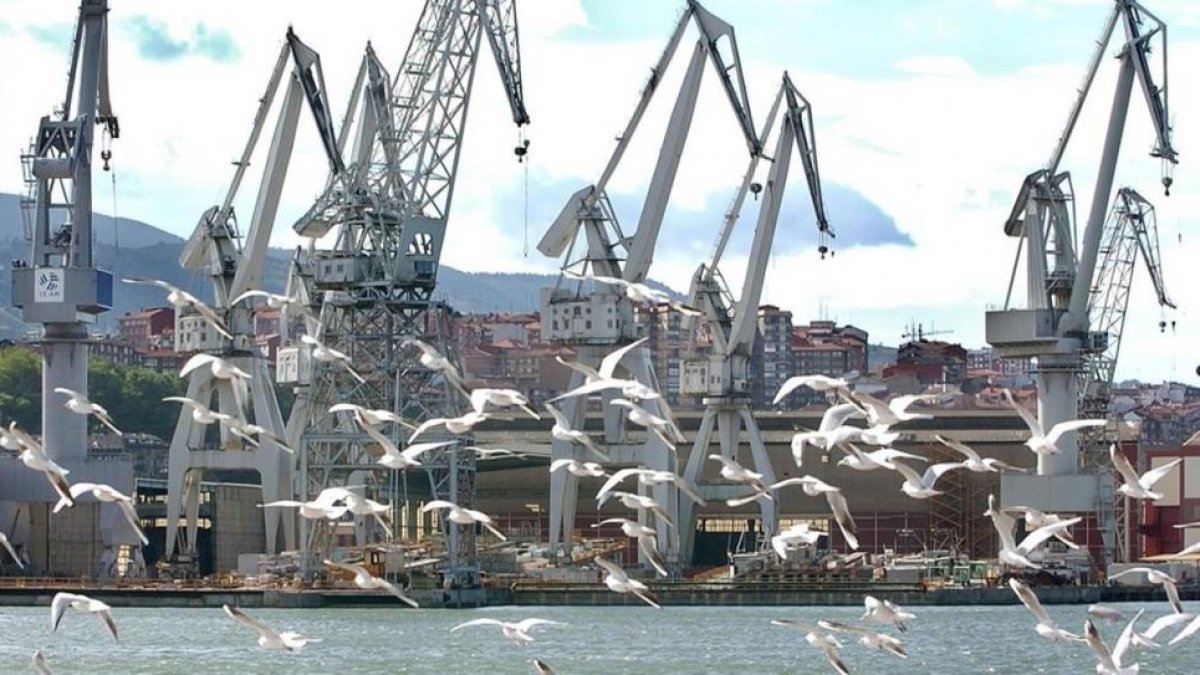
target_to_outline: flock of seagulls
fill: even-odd
[[[961,461],[934,463],[919,473],[912,463],[929,460],[890,446],[900,436],[892,427],[905,422],[932,418],[933,412],[911,412],[913,404],[933,402],[930,396],[900,396],[888,402],[852,390],[853,373],[839,379],[815,374],[789,378],[773,399],[777,403],[802,386],[840,400],[826,410],[817,429],[797,431],[790,443],[796,466],[802,468],[806,446],[844,453],[838,464],[859,471],[895,471],[902,480],[898,489],[912,499],[928,499],[942,493],[935,486],[943,475],[955,469],[983,473],[1021,470],[994,458],[988,458],[959,440],[938,435],[935,440],[964,457]],[[330,414],[347,414],[383,449],[377,463],[400,471],[420,467],[422,455],[457,444],[457,440],[415,441],[438,427],[453,435],[468,433],[478,424],[515,408],[536,419],[541,417],[519,391],[469,387],[454,364],[430,345],[410,338],[403,346],[419,348],[421,365],[436,372],[466,397],[470,407],[457,417],[432,418],[415,425],[392,412],[342,402],[329,407]],[[585,375],[583,384],[544,404],[554,421],[551,437],[578,445],[604,462],[609,453],[582,430],[575,429],[555,404],[567,399],[616,390],[609,404],[622,408],[628,420],[654,434],[670,447],[686,440],[668,412],[665,417],[649,412],[640,402],[661,397],[642,382],[615,376],[622,359],[644,342],[644,338],[607,354],[596,369],[559,359],[564,365]],[[1142,573],[1165,588],[1172,611],[1138,633],[1134,616],[1110,651],[1089,617],[1081,634],[1071,633],[1055,625],[1030,588],[1014,577],[1008,586],[1036,618],[1035,633],[1054,642],[1085,642],[1098,657],[1097,673],[1136,672],[1137,664],[1125,665],[1133,650],[1158,647],[1153,638],[1168,627],[1188,623],[1169,644],[1175,644],[1200,630],[1200,616],[1184,612],[1172,577],[1150,568],[1133,568],[1121,574]],[[656,530],[643,524],[648,514],[667,526],[677,547],[679,531],[668,509],[651,497],[616,489],[632,477],[642,486],[670,483],[699,504],[705,503],[696,487],[674,472],[626,467],[610,473],[597,462],[560,459],[550,464],[550,472],[565,470],[576,476],[607,479],[595,496],[600,507],[612,499],[638,514],[638,518],[609,517],[595,526],[617,526],[636,543],[660,576],[670,576],[660,555]],[[1002,510],[990,495],[988,511],[1000,539],[999,561],[1016,569],[1040,569],[1032,554],[1051,538],[1076,548],[1069,531],[1081,518],[1064,518],[1019,505]],[[798,485],[807,496],[824,498],[847,546],[858,549],[857,531],[843,490],[808,474],[767,485],[762,474],[740,465],[734,457],[713,453],[723,480],[748,487],[748,494],[726,500],[730,507],[776,498],[776,491]],[[84,495],[117,505],[144,543],[131,498],[106,484],[67,482],[68,471],[51,460],[39,442],[14,424],[0,430],[0,446],[18,451],[25,466],[42,474],[59,496],[54,513],[73,506]],[[167,397],[191,408],[193,420],[201,424],[221,424],[253,446],[266,436],[285,451],[293,451],[261,427],[246,422],[244,412],[250,374],[215,355],[197,354],[184,363],[180,377],[202,367],[233,385],[238,414],[216,413],[206,403],[183,397]],[[867,648],[909,657],[899,638],[858,625],[821,619],[811,626],[783,619],[771,623],[805,630],[805,642],[822,652],[835,672],[847,673],[838,636],[848,636]],[[285,500],[261,504],[262,508],[296,508],[305,519],[336,520],[347,514],[373,518],[388,532],[387,507],[346,487],[334,487],[307,501]],[[1059,453],[1056,443],[1065,433],[1105,423],[1100,420],[1070,420],[1044,431],[1036,418],[1005,392],[1006,400],[1028,425],[1031,437],[1024,443],[1036,456]],[[1139,475],[1115,445],[1110,458],[1123,482],[1118,490],[1132,499],[1160,499],[1153,487],[1182,461],[1177,460]],[[599,556],[592,559],[611,592],[631,595],[654,608],[663,608],[651,589],[617,563]],[[228,604],[223,612],[259,635],[258,645],[265,649],[295,651],[320,640],[289,632],[278,632]],[[51,628],[56,631],[68,609],[95,614],[117,640],[117,628],[109,605],[82,595],[59,592],[51,603]],[[425,503],[423,511],[441,511],[448,522],[469,527],[482,526],[502,541],[507,538],[486,513],[444,500]],[[130,278],[124,281],[163,287],[176,309],[191,308],[223,335],[230,335],[215,312],[189,293],[156,279]],[[827,534],[802,522],[772,536],[770,546],[782,560],[797,548],[815,546]],[[413,608],[418,604],[395,585],[374,576],[361,565],[324,560],[328,568],[352,574],[356,587],[384,591]],[[867,596],[861,622],[887,623],[903,634],[913,616],[886,600]],[[450,632],[478,625],[499,625],[504,636],[522,646],[534,642],[529,629],[558,622],[533,618],[514,623],[485,618],[458,624]],[[619,286],[635,302],[667,303],[682,313],[695,312],[653,289],[616,278],[586,276],[597,282]],[[59,388],[72,412],[93,416],[115,433],[121,433],[105,409],[79,392]],[[365,381],[346,354],[304,335],[316,360],[342,364],[356,380]],[[232,302],[264,296],[268,306],[291,306],[295,300],[261,291],[247,291]],[[408,433],[403,448],[380,428],[396,423]],[[1093,605],[1088,615],[1111,622],[1121,618],[1115,610]],[[462,446],[484,457],[515,453],[505,450]],[[1013,536],[1020,517],[1030,530],[1018,544]],[[43,653],[34,654],[35,671],[50,672]],[[533,660],[537,673],[554,673],[547,664]],[[17,560],[8,540],[0,532],[0,544]]]

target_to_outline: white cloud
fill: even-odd
[[[966,60],[960,57],[952,56],[927,55],[908,58],[894,63],[893,68],[899,71],[911,74],[938,77],[968,77],[974,75],[974,71]]]

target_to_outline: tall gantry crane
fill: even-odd
[[[610,277],[638,283],[645,282],[694,114],[706,60],[711,63],[725,91],[752,157],[762,151],[753,124],[733,27],[693,0],[689,0],[661,56],[653,67],[638,103],[598,181],[574,193],[539,243],[538,250],[548,257],[563,256],[563,272],[554,288],[544,289],[541,301],[542,333],[555,342],[574,346],[578,362],[595,367],[608,352],[637,338],[631,302],[617,287],[586,288],[583,282],[568,281],[565,272]],[[687,28],[694,21],[700,33],[669,120],[635,233],[629,237],[623,233],[605,190],[635,133]],[[628,444],[621,409],[607,404],[616,394],[611,390],[604,393],[604,434],[613,464],[640,464],[652,469],[675,471],[675,451],[655,434],[647,434],[643,444]],[[549,539],[552,549],[570,551],[578,496],[578,478],[564,470],[551,474]],[[642,345],[628,354],[619,366],[623,372],[655,390],[659,389],[648,346]],[[563,401],[562,411],[573,429],[583,428],[586,405],[582,396]],[[571,442],[554,440],[551,451],[552,459],[595,460]],[[652,487],[654,497],[674,519],[677,500],[674,484],[664,483]],[[658,541],[669,561],[678,561],[665,521],[657,521]],[[651,413],[670,419],[670,410],[662,397],[642,403]],[[576,254],[573,247],[581,230],[586,241],[583,253]],[[570,389],[583,384],[583,374],[573,370]],[[727,64],[724,54],[732,55]]]
[[[92,196],[92,156],[98,127],[105,141],[119,137],[119,126],[110,101],[107,46],[107,0],[83,0],[76,26],[65,98],[55,114],[42,117],[31,151],[22,157],[33,191],[32,246],[30,260],[14,262],[12,273],[12,297],[27,323],[42,323],[42,440],[50,458],[72,471],[71,479],[106,482],[127,493],[133,490],[132,462],[88,462],[87,418],[64,408],[64,397],[54,390],[61,387],[88,393],[88,326],[113,305],[113,277],[110,271],[98,269],[93,261]],[[141,544],[132,531],[122,525],[116,509],[106,504],[101,510],[102,574],[112,574],[116,547],[124,545],[140,548]],[[55,501],[48,490],[35,489],[32,484],[17,491],[6,490],[6,498],[40,502]],[[107,169],[111,154],[106,148],[100,153]]]
[[[403,345],[406,338],[418,338],[453,356],[447,340],[448,308],[434,297],[481,40],[485,35],[498,66],[514,122],[520,127],[530,121],[524,103],[515,0],[427,0],[396,77],[392,80],[371,49],[353,94],[352,109],[358,99],[357,136],[343,167],[334,167],[325,191],[293,228],[315,243],[297,258],[298,291],[320,305],[320,320],[314,332],[324,344],[350,355],[366,382],[359,382],[342,367],[310,358],[308,348],[299,348],[298,400],[288,423],[288,435],[300,454],[300,494],[310,497],[326,487],[345,484],[352,474],[367,481],[376,474],[374,444],[348,415],[327,413],[331,403],[346,402],[392,411],[409,420],[458,416],[463,401],[443,378],[418,363],[419,350]],[[474,455],[451,448],[426,459],[433,495],[470,507],[474,498]],[[478,586],[473,530],[443,521],[448,547],[446,577],[450,585],[463,588]],[[336,230],[331,248],[316,248],[315,240]],[[393,427],[388,433],[402,445],[402,430]],[[302,529],[301,548],[310,548]]]
[[[260,289],[265,258],[292,152],[302,106],[307,100],[332,167],[341,165],[341,151],[335,142],[319,56],[289,29],[254,118],[252,128],[223,201],[205,211],[180,255],[181,266],[209,275],[213,292],[212,307],[223,319],[233,339],[220,335],[198,313],[181,311],[177,316],[176,349],[181,354],[202,352],[217,355],[250,374],[248,410],[244,410],[232,380],[214,377],[210,368],[200,368],[189,372],[187,397],[228,418],[199,422],[192,407],[183,405],[171,443],[168,468],[166,558],[174,575],[187,576],[199,573],[196,553],[200,479],[205,469],[256,469],[262,478],[263,502],[293,499],[294,458],[279,446],[285,430],[267,362],[256,346],[252,306],[244,300],[233,304],[245,291]],[[251,218],[244,240],[233,205],[282,84],[284,91]],[[278,553],[280,533],[287,550],[295,549],[295,513],[289,509],[263,509],[266,538],[264,552]],[[231,431],[231,422],[248,421],[268,430],[252,443]],[[178,537],[180,515],[185,515],[185,537]],[[294,63],[284,85],[289,60]]]
[[[1033,357],[1037,358],[1038,416],[1043,429],[1079,416],[1079,381],[1096,355],[1105,353],[1109,336],[1090,323],[1089,311],[1107,211],[1134,80],[1139,81],[1157,137],[1150,155],[1161,159],[1164,166],[1163,184],[1169,191],[1172,165],[1177,164],[1177,153],[1172,145],[1167,92],[1166,25],[1135,0],[1115,0],[1068,118],[1067,125],[1045,167],[1027,176],[1005,226],[1005,234],[1021,239],[1004,309],[986,313],[986,338],[1002,357]],[[1073,218],[1073,194],[1069,172],[1059,172],[1060,163],[1105,52],[1119,23],[1125,38],[1116,57],[1120,64],[1105,140],[1082,241],[1076,246]],[[1101,494],[1111,490],[1093,475],[1079,475],[1080,461],[1076,433],[1066,434],[1058,441],[1059,454],[1039,454],[1037,477],[1003,476],[1002,501],[1067,512],[1085,512],[1101,507],[1101,528],[1108,537],[1111,520],[1102,513],[1112,501]],[[1013,284],[1023,247],[1025,251],[1027,300],[1025,309],[1010,308]],[[1161,35],[1160,61],[1162,86],[1155,85],[1150,41]]]
[[[822,254],[828,251],[827,238],[833,236],[826,216],[817,157],[811,107],[786,72],[763,129],[761,143],[765,143],[783,104],[783,116],[765,186],[754,181],[760,155],[752,156],[741,184],[727,213],[710,261],[696,269],[690,291],[690,301],[703,312],[703,320],[710,325],[713,341],[711,353],[705,358],[693,358],[684,363],[683,394],[701,397],[706,409],[683,476],[697,485],[704,496],[721,499],[743,495],[744,486],[701,485],[700,480],[715,428],[722,457],[736,460],[744,427],[754,468],[768,485],[776,481],[761,432],[751,410],[749,363],[757,333],[758,310],[788,175],[793,142],[802,161],[818,229]],[[764,192],[740,296],[734,298],[718,268],[748,192]],[[678,502],[682,555],[690,557],[694,541],[695,502],[683,495]],[[763,536],[759,542],[765,545],[778,529],[778,515],[775,500],[759,499]]]

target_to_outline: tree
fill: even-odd
[[[5,424],[15,420],[19,426],[34,433],[40,432],[41,407],[40,393],[41,389],[41,357],[35,352],[22,346],[11,346],[0,351],[0,416]]]

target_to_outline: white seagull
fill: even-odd
[[[1104,420],[1086,420],[1080,419],[1064,421],[1054,425],[1048,433],[1044,431],[1037,417],[1023,406],[1017,403],[1008,389],[1003,389],[1003,394],[1010,406],[1024,421],[1032,434],[1025,444],[1028,448],[1040,456],[1044,454],[1058,454],[1059,450],[1056,444],[1063,434],[1078,430],[1083,428],[1104,426],[1108,423]]]
[[[838,525],[843,537],[852,549],[858,549],[857,529],[846,500],[840,489],[810,475],[806,475],[798,478],[791,478],[780,481],[770,486],[773,491],[783,487],[799,484],[807,496],[814,497],[824,495],[835,521]]]
[[[199,315],[222,335],[228,339],[233,339],[232,335],[214,310],[195,296],[165,281],[142,277],[131,277],[121,279],[126,283],[158,286],[168,291],[166,299],[180,313],[188,307],[193,307]]]
[[[14,420],[10,425],[7,438],[13,438],[22,449],[18,457],[27,468],[41,472],[61,499],[66,499],[69,504],[74,505],[74,498],[70,493],[70,485],[66,478],[69,471],[56,463],[47,456],[44,447],[16,425]]]
[[[536,658],[532,660],[532,665],[534,666],[536,675],[556,675],[555,671],[546,663],[543,661]]]
[[[619,524],[624,534],[629,537],[637,539],[640,550],[645,554],[660,575],[664,577],[670,576],[658,551],[657,535],[654,529],[631,520],[623,518],[609,518],[592,525],[593,529],[608,524]]]
[[[964,462],[950,462],[934,464],[926,468],[924,475],[919,475],[912,467],[897,461],[893,463],[896,471],[902,475],[905,479],[901,487],[902,491],[908,496],[914,499],[928,499],[943,493],[933,488],[942,475],[949,471],[965,468]]]
[[[838,466],[843,466],[860,471],[868,471],[880,469],[896,470],[893,460],[903,458],[917,461],[928,462],[927,458],[887,447],[869,452],[865,452],[849,441],[838,446],[849,454],[838,461]]]
[[[506,541],[507,537],[495,527],[490,516],[480,511],[466,508],[445,500],[431,500],[422,507],[422,512],[428,512],[432,510],[448,509],[447,520],[462,525],[481,524],[495,535],[502,541]]]
[[[1009,587],[1014,591],[1018,598],[1029,610],[1037,620],[1035,631],[1041,636],[1053,641],[1065,640],[1076,641],[1083,641],[1082,637],[1059,628],[1050,617],[1032,590],[1018,579],[1009,578]]]
[[[460,391],[466,394],[466,390],[462,376],[455,365],[445,356],[432,346],[418,339],[408,338],[402,343],[403,347],[416,346],[421,352],[419,362],[427,369],[440,373]]]
[[[671,527],[676,528],[675,521],[661,504],[651,497],[620,491],[614,490],[607,493],[599,505],[602,507],[610,497],[616,497],[626,508],[638,510],[649,510]]]
[[[849,675],[850,672],[845,664],[840,658],[839,650],[842,646],[832,635],[814,630],[807,630],[805,640],[812,646],[821,650],[829,663],[839,675]],[[798,622],[791,620],[771,620],[771,625],[793,628],[804,629]]]
[[[908,408],[914,403],[933,401],[938,398],[933,395],[905,395],[895,397],[886,403],[876,397],[863,393],[852,393],[846,393],[854,401],[862,405],[866,412],[868,423],[873,426],[878,425],[888,427],[905,421],[931,419],[933,414],[908,412]]]
[[[52,632],[56,631],[68,608],[95,614],[102,621],[113,638],[119,642],[117,627],[111,613],[111,607],[105,603],[95,600],[84,595],[62,592],[58,592],[51,601],[51,622]]]
[[[647,338],[641,338],[633,342],[617,349],[603,357],[597,370],[577,361],[569,362],[556,355],[556,360],[563,366],[581,373],[585,376],[584,384],[576,388],[551,399],[552,403],[568,398],[592,394],[609,389],[619,389],[624,397],[628,399],[644,400],[659,398],[659,394],[652,389],[634,379],[615,378],[616,370],[622,359],[631,351],[646,342]]]
[[[180,377],[185,377],[195,369],[208,367],[213,377],[229,381],[232,387],[236,404],[239,411],[245,410],[249,394],[248,382],[251,378],[250,374],[242,370],[232,363],[215,355],[204,353],[198,353],[189,358],[180,371]]]
[[[1040,570],[1041,566],[1029,560],[1028,556],[1040,545],[1057,534],[1080,522],[1082,518],[1077,517],[1049,524],[1027,533],[1019,546],[1015,542],[1013,532],[1016,523],[1014,518],[1000,511],[994,504],[994,495],[989,495],[988,501],[989,507],[985,514],[990,516],[999,535],[1001,546],[998,556],[1000,562],[1013,566]]]
[[[17,552],[4,532],[0,532],[0,544],[19,568],[24,569],[24,564],[18,555]]]
[[[900,640],[885,634],[879,633],[860,627],[845,623],[822,619],[817,621],[818,626],[828,631],[848,633],[859,636],[858,641],[867,648],[879,651],[886,651],[901,658],[908,659],[908,654]]]
[[[233,416],[211,410],[207,405],[198,401],[182,396],[172,396],[161,399],[165,401],[179,402],[192,408],[192,417],[195,422],[204,425],[209,425],[217,422],[230,423],[234,420]]]
[[[572,429],[565,415],[550,403],[546,403],[545,407],[551,414],[555,422],[551,430],[552,439],[565,441],[584,446],[588,450],[592,452],[604,461],[611,461],[610,456],[599,448],[586,432]]]
[[[420,436],[430,429],[439,426],[443,426],[449,434],[459,435],[468,433],[479,423],[491,418],[490,413],[482,413],[472,410],[460,416],[452,418],[431,418],[424,421],[412,432],[408,439],[408,443],[413,443]]]
[[[1122,675],[1139,673],[1139,665],[1126,666],[1122,664],[1124,657],[1132,646],[1160,646],[1155,643],[1140,637],[1134,630],[1134,625],[1144,610],[1142,610],[1130,621],[1120,635],[1114,648],[1111,652],[1093,623],[1090,619],[1085,620],[1083,639],[1096,655],[1099,661],[1096,667],[1096,672],[1102,675]]]
[[[407,422],[394,412],[383,409],[371,409],[358,405],[344,402],[332,405],[329,409],[330,414],[344,411],[353,413],[357,422],[364,426],[378,426],[390,421],[399,424],[410,430],[414,430],[418,427]]]
[[[857,378],[857,372],[845,374],[842,378],[835,378],[819,374],[794,376],[787,379],[781,386],[773,399],[772,404],[777,404],[800,386],[806,386],[816,391],[826,391],[849,392],[850,380]]]
[[[601,283],[620,287],[627,298],[633,302],[659,305],[664,304],[687,316],[701,316],[700,310],[675,300],[667,292],[654,289],[643,283],[627,281],[621,278],[596,275],[592,274],[582,275],[569,270],[563,270],[563,276],[579,280],[591,280]]]
[[[52,513],[58,513],[65,508],[74,505],[74,501],[85,494],[89,493],[98,501],[116,504],[123,516],[134,530],[144,546],[150,544],[138,523],[138,516],[131,497],[122,493],[108,485],[81,481],[71,485],[69,490],[72,501],[61,497],[53,509]]]
[[[65,406],[73,412],[83,415],[93,415],[102,423],[119,436],[123,436],[123,432],[117,428],[105,408],[90,401],[87,396],[76,391],[63,387],[57,387],[53,391],[69,396]]]
[[[265,298],[265,304],[268,308],[277,310],[288,309],[294,309],[300,311],[303,316],[314,319],[318,319],[305,304],[297,297],[272,293],[262,290],[252,289],[244,292],[229,302],[230,306],[236,305],[247,299],[257,297]]]
[[[1158,467],[1150,470],[1139,476],[1136,470],[1115,443],[1110,448],[1110,457],[1114,466],[1124,481],[1118,488],[1118,492],[1126,495],[1134,499],[1145,499],[1156,501],[1163,498],[1164,493],[1152,491],[1153,486],[1162,479],[1176,466],[1182,462],[1183,458],[1177,458]]]
[[[1011,465],[995,458],[982,458],[977,451],[964,443],[938,434],[934,438],[947,447],[964,455],[966,459],[962,462],[962,466],[970,471],[978,473],[998,473],[1002,470],[1017,472],[1025,472],[1025,470]]]
[[[306,637],[294,632],[287,632],[279,633],[235,607],[223,605],[224,612],[233,619],[259,633],[258,646],[270,650],[298,651],[308,644],[320,642],[320,639]]]
[[[329,363],[339,363],[360,383],[365,383],[365,379],[353,366],[351,358],[346,353],[326,345],[321,341],[309,335],[305,334],[300,337],[301,342],[311,346],[311,356],[318,361]]]
[[[631,401],[621,398],[615,398],[610,401],[610,404],[628,409],[627,419],[635,424],[651,431],[656,435],[671,449],[675,450],[675,443],[687,441],[686,439],[673,421],[657,416],[645,408]]]
[[[773,500],[771,489],[763,480],[764,474],[750,470],[742,465],[734,459],[726,458],[719,454],[710,454],[707,458],[718,461],[722,464],[720,475],[724,478],[731,481],[749,486],[753,490],[748,496],[726,499],[727,506],[736,507],[761,499]]]
[[[355,575],[353,581],[358,588],[366,590],[377,589],[385,591],[414,608],[419,608],[418,603],[403,593],[398,587],[384,579],[373,576],[364,566],[357,564],[338,563],[327,559],[323,561],[326,566],[346,571]]]
[[[53,675],[52,671],[50,670],[48,662],[45,656],[41,650],[36,650],[32,657],[32,666],[35,672],[39,675]]]
[[[565,625],[560,622],[536,618],[528,618],[518,622],[506,622],[491,618],[479,618],[459,624],[450,629],[452,633],[460,629],[467,627],[485,625],[500,625],[503,636],[522,646],[535,641],[528,631],[535,626],[542,625]]]
[[[265,503],[259,506],[263,508],[281,507],[288,508],[297,508],[301,517],[314,520],[319,519],[338,520],[348,511],[348,507],[344,505],[334,505],[328,501],[318,498],[311,501],[281,500]]]
[[[781,559],[786,560],[789,549],[800,545],[812,546],[823,536],[827,537],[829,533],[810,529],[807,522],[799,522],[771,537],[771,545]]]
[[[1131,567],[1109,576],[1108,580],[1113,580],[1129,574],[1145,574],[1148,582],[1162,586],[1174,613],[1179,614],[1184,613],[1181,601],[1175,580],[1171,575],[1149,567]]]
[[[901,633],[907,632],[907,620],[916,619],[915,615],[908,612],[886,599],[882,600],[867,594],[864,598],[864,613],[859,620],[893,624]]]
[[[484,413],[487,406],[500,407],[517,407],[535,419],[540,419],[540,415],[530,407],[528,398],[520,392],[513,389],[495,388],[478,388],[471,391],[469,398],[473,409],[477,412]]]
[[[687,480],[671,471],[640,468],[623,468],[613,473],[597,492],[596,497],[597,501],[601,501],[605,495],[623,481],[632,476],[636,476],[640,485],[651,486],[662,483],[674,483],[678,489],[686,494],[699,505],[703,506],[708,503],[696,492],[695,487]],[[589,474],[600,476],[605,475],[602,469],[599,474]],[[565,461],[574,461],[572,460],[557,460],[556,464]]]
[[[561,458],[553,461],[550,465],[550,474],[564,468],[570,473],[579,477],[604,477],[609,475],[600,464],[593,462],[580,462],[576,460],[567,458]]]
[[[630,578],[622,567],[613,562],[598,556],[593,559],[606,573],[604,580],[605,585],[611,590],[618,593],[634,595],[654,608],[662,609],[660,604],[645,584],[638,580]]]

